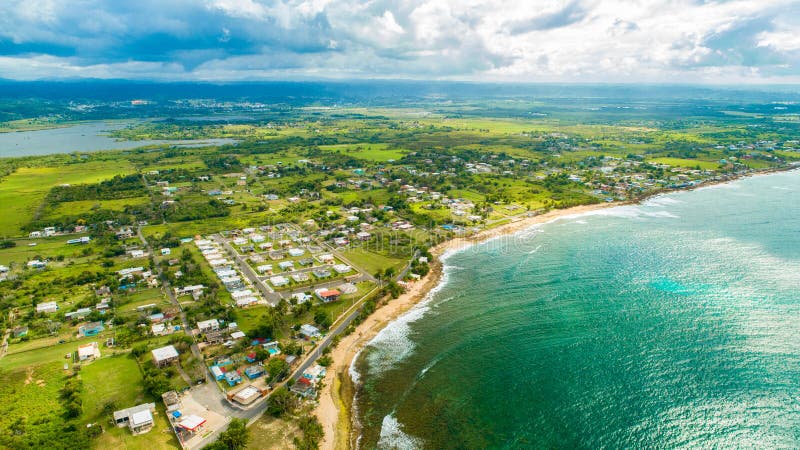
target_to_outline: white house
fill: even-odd
[[[309,324],[305,324],[300,327],[300,334],[309,338],[317,338],[321,337],[320,330],[312,325]]]
[[[219,330],[219,321],[216,319],[212,319],[208,320],[202,321],[197,322],[197,326],[200,332],[204,332],[215,331]]]
[[[152,413],[155,409],[155,403],[148,403],[117,411],[113,413],[114,420],[118,427],[123,427],[127,425],[134,434],[138,434],[145,433],[153,427],[154,423]]]
[[[53,313],[57,311],[58,307],[57,303],[54,300],[49,302],[45,302],[37,304],[36,309],[37,313],[43,313],[47,314],[49,313]]]
[[[95,359],[100,357],[101,355],[97,341],[85,344],[78,346],[78,355],[79,361],[85,361]]]
[[[289,284],[289,280],[285,277],[281,276],[274,276],[270,278],[270,282],[273,286],[278,287],[280,287],[285,286]]]
[[[151,351],[153,359],[153,363],[158,367],[163,367],[172,363],[179,359],[179,355],[176,349],[173,345],[169,345],[164,347],[158,348]]]

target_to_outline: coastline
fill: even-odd
[[[443,273],[442,258],[487,241],[516,233],[564,218],[615,207],[640,204],[651,198],[676,192],[695,190],[730,183],[745,178],[797,170],[797,165],[775,169],[758,171],[695,186],[653,192],[632,200],[576,206],[569,208],[549,211],[543,214],[519,219],[466,237],[458,237],[442,242],[429,250],[434,257],[429,273],[398,298],[387,302],[382,302],[380,307],[356,328],[354,332],[342,338],[331,354],[334,363],[329,367],[320,392],[319,402],[314,411],[325,432],[320,448],[326,450],[353,448],[351,440],[353,394],[355,389],[349,370],[354,360],[363,348],[384,328],[426,298],[433,289],[439,286]]]
[[[319,403],[313,411],[322,425],[325,432],[320,448],[324,450],[351,448],[350,441],[351,422],[349,417],[354,386],[349,373],[349,369],[355,357],[378,333],[425,298],[440,283],[443,273],[441,257],[466,249],[474,245],[493,239],[513,234],[535,226],[554,221],[566,217],[619,206],[625,203],[615,202],[578,206],[566,209],[552,210],[543,214],[524,218],[479,232],[471,236],[454,238],[441,243],[430,249],[435,258],[427,275],[412,285],[410,289],[396,299],[386,302],[357,327],[354,332],[342,338],[331,353],[333,363],[328,369],[320,392]],[[342,391],[347,392],[350,398],[342,395]]]

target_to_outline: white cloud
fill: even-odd
[[[2,76],[22,78],[38,73],[40,77],[87,76],[92,73],[147,76],[148,62],[160,64],[151,77],[238,79],[304,73],[316,76],[398,77],[531,81],[691,81],[738,80],[756,82],[800,75],[798,24],[800,5],[796,0],[732,0],[728,1],[658,0],[352,0],[141,0],[134,6],[96,0],[16,0],[0,6],[0,49],[3,60],[16,62],[3,67]],[[76,5],[94,12],[91,16],[76,13]],[[3,40],[14,43],[2,47]]]

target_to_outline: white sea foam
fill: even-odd
[[[390,414],[384,417],[381,428],[380,435],[377,445],[378,448],[383,449],[412,450],[417,449],[422,447],[422,442],[418,439],[404,432],[401,425],[394,416]]]
[[[659,196],[653,197],[649,199],[642,203],[644,206],[653,207],[664,207],[684,203],[684,202],[673,198],[661,195],[663,196]]]
[[[379,332],[367,345],[371,350],[367,356],[370,371],[370,375],[383,373],[413,353],[415,345],[410,336],[412,331],[410,325],[424,316],[430,309],[430,300],[448,283],[449,275],[445,270],[439,284],[428,292],[424,299],[408,311],[392,322]]]

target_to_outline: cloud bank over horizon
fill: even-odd
[[[23,80],[87,78],[115,78],[170,81],[175,80],[233,81],[279,79],[362,78],[543,82],[800,83],[800,3],[796,0],[528,0],[189,0],[114,2],[99,0],[7,0],[0,4],[0,78]]]

